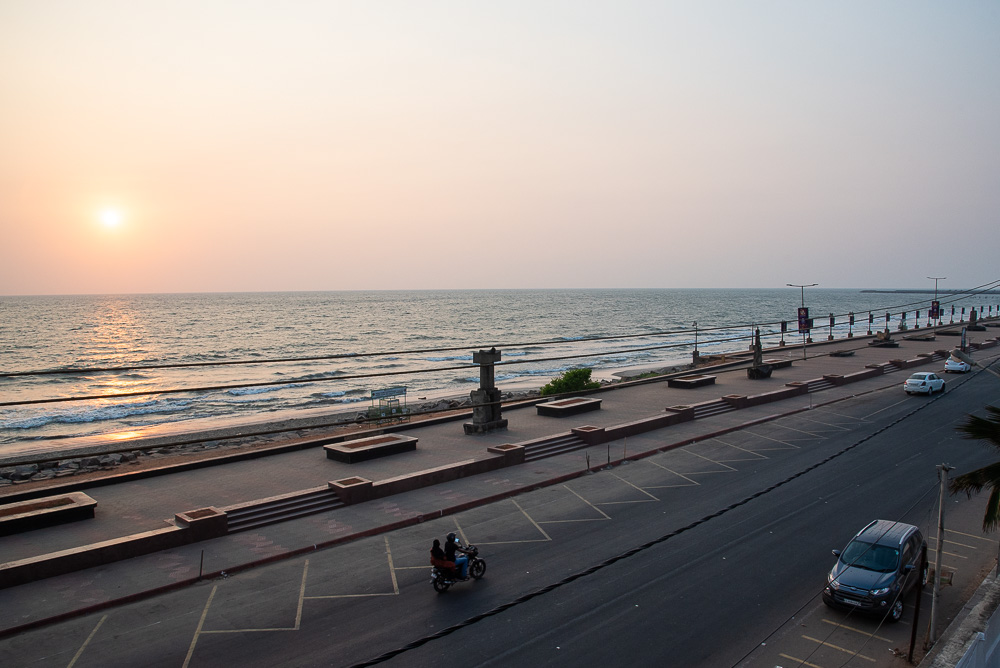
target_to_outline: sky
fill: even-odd
[[[382,289],[783,287],[788,283],[850,288],[932,287],[926,276],[945,276],[941,288],[967,288],[996,280],[1000,227],[1000,5],[995,0],[838,2],[504,1],[288,1],[0,0],[0,295]]]

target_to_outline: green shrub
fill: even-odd
[[[579,368],[566,371],[560,377],[556,378],[541,388],[540,393],[543,396],[576,392],[584,390],[595,389],[600,387],[600,383],[591,380],[591,369],[587,368]]]

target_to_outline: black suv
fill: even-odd
[[[910,589],[919,584],[921,590],[928,580],[928,567],[926,559],[926,544],[918,527],[888,520],[875,520],[856,534],[843,551],[833,549],[833,555],[839,558],[828,576],[828,583],[823,593],[823,600],[829,606],[844,609],[855,609],[863,612],[885,615],[892,621],[899,621],[903,612],[903,598]]]

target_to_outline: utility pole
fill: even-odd
[[[802,349],[804,361],[806,358],[806,343],[812,343],[811,337],[807,340],[806,334],[808,322],[803,324],[801,321],[801,314],[800,316],[799,327],[803,340]],[[805,309],[804,302],[804,288],[817,286],[819,284],[785,284],[790,287],[799,287],[801,291],[801,304],[800,313]]]
[[[930,626],[928,638],[928,648],[936,642],[936,617],[940,587],[944,532],[944,509],[945,491],[947,486],[948,472],[954,468],[945,464],[937,465],[940,483],[937,540],[932,600]]]

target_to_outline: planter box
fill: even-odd
[[[349,464],[394,454],[415,450],[419,438],[394,434],[358,439],[325,446],[327,458]]]
[[[61,495],[29,500],[0,506],[0,535],[8,535],[68,522],[84,519],[93,518],[97,502],[86,494],[79,492],[71,492]]]
[[[715,384],[716,376],[710,375],[692,375],[690,376],[685,376],[668,379],[668,387],[675,388],[693,388]]]
[[[538,415],[552,417],[563,417],[601,409],[602,400],[594,398],[581,398],[580,397],[563,399],[539,404],[536,407]]]

